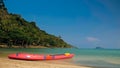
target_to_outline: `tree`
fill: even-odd
[[[35,22],[29,22],[22,18],[20,15],[16,14],[8,14],[4,13],[8,11],[6,10],[1,10],[0,8],[0,14],[2,14],[2,18],[0,15],[0,43],[5,43],[5,44],[9,46],[7,47],[17,46],[24,47],[24,48],[28,46],[33,45],[39,46],[40,45],[50,47],[66,47],[71,46],[65,42],[61,39],[61,36],[57,37],[53,35],[49,34],[45,31],[40,29],[40,28],[37,27]]]

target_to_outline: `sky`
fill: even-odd
[[[48,33],[57,36],[61,36],[64,41],[67,42],[67,43],[80,48],[94,48],[98,46],[100,47],[107,48],[111,48],[111,49],[115,48],[120,49],[120,0],[6,0],[5,3],[5,5],[10,13],[20,14],[22,17],[28,21],[35,21],[37,26],[42,30],[44,30]]]

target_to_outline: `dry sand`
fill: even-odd
[[[92,68],[90,67],[80,66],[72,64],[66,63],[52,63],[48,61],[49,62],[43,61],[29,61],[19,60],[15,60],[6,58],[0,57],[0,68]]]

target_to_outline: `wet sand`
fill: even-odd
[[[53,63],[50,61],[29,61],[19,60],[15,60],[7,58],[3,57],[5,58],[1,57],[0,58],[0,68],[92,68],[90,67],[81,66],[79,65],[80,66],[72,64],[63,62],[64,63],[60,62]]]

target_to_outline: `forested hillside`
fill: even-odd
[[[23,47],[25,48],[31,46],[37,46],[52,47],[72,47],[63,40],[62,41],[61,37],[57,37],[53,35],[49,34],[43,30],[37,27],[35,22],[31,22],[27,21],[18,14],[13,14],[8,12],[6,8],[3,6],[1,7],[0,5],[0,45],[3,45],[9,47],[15,47],[13,46]]]

